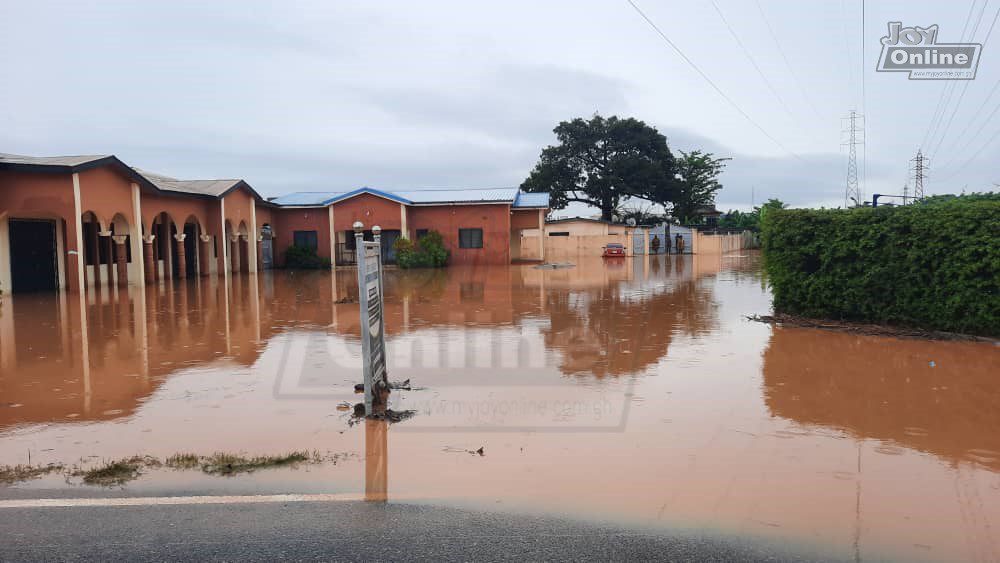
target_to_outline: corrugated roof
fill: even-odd
[[[269,200],[274,204],[286,206],[322,206],[363,193],[369,193],[411,205],[422,205],[464,203],[494,203],[511,202],[514,207],[548,207],[548,194],[539,193],[523,194],[516,188],[496,188],[480,189],[472,188],[454,189],[380,190],[366,187],[355,190],[319,192],[300,192],[283,195]]]
[[[135,169],[153,183],[159,190],[219,197],[234,187],[243,180],[237,179],[193,180],[180,180],[170,177],[142,170]]]
[[[512,207],[519,208],[548,208],[550,200],[548,192],[540,193],[518,192],[517,196]]]
[[[112,155],[87,155],[67,156],[37,157],[0,153],[0,163],[32,165],[41,166],[67,166],[71,167],[108,158]]]

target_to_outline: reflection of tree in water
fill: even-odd
[[[562,350],[563,359],[560,368],[566,374],[603,376],[632,374],[643,371],[664,357],[674,334],[700,335],[715,329],[718,323],[710,285],[693,280],[676,281],[658,287],[644,286],[629,287],[623,282],[596,289],[564,292],[549,292],[546,307],[550,317],[550,328],[543,330],[546,348]]]
[[[827,331],[777,327],[774,331],[764,357],[764,396],[767,406],[773,414],[807,425],[820,425],[844,430],[859,437],[893,441],[903,446],[931,453],[952,461],[971,461],[1000,471],[1000,378],[1000,350],[988,344],[956,342],[933,342],[857,336]]]

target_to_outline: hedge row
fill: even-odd
[[[766,270],[773,293],[775,311],[812,317],[891,324],[1000,337],[1000,194],[977,194],[967,196],[933,197],[919,203],[900,207],[858,208],[847,210],[777,210],[768,214],[761,228]]]

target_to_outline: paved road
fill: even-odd
[[[684,534],[646,533],[540,517],[470,511],[414,505],[337,501],[280,503],[36,508],[0,508],[0,561],[80,560],[135,561],[226,560],[230,561],[311,560],[580,560],[775,561],[815,559],[815,555],[795,553],[780,547],[742,540]]]

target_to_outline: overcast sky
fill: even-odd
[[[999,1],[867,1],[863,40],[860,0],[800,1],[738,0],[634,1],[688,57],[768,134],[762,133],[682,60],[624,0],[545,2],[250,2],[57,2],[4,0],[0,29],[0,152],[34,155],[115,154],[130,165],[185,179],[239,177],[268,196],[301,190],[337,190],[368,186],[386,188],[517,186],[526,177],[559,121],[597,113],[636,117],[660,129],[674,151],[700,149],[732,158],[717,199],[719,209],[742,208],[774,196],[797,206],[843,204],[847,156],[841,145],[842,118],[853,108],[867,115],[867,145],[859,151],[866,193],[900,193],[911,160],[921,143],[931,156],[928,193],[983,190],[998,182],[1000,115],[984,121],[1000,103],[1000,91],[983,106],[1000,77],[1000,28],[984,47],[977,79],[968,83],[908,80],[904,74],[874,72],[888,20],[910,25],[940,24],[938,42],[959,42],[966,23],[981,43],[1000,9]],[[955,87],[938,128],[930,126],[944,89]]]

